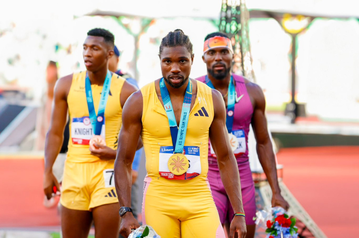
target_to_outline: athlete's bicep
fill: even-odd
[[[210,128],[209,135],[213,148],[219,160],[226,158],[231,150],[230,146],[229,148],[228,134],[226,126],[226,111],[224,102],[221,95],[217,90],[212,90],[213,103],[214,109],[214,118]]]
[[[49,132],[58,135],[62,135],[66,124],[67,118],[67,112],[68,108],[67,99],[68,92],[70,88],[72,79],[72,75],[71,75],[60,79],[56,84],[54,90],[54,98],[52,104],[51,120],[50,123]]]
[[[257,143],[262,144],[267,143],[270,138],[268,132],[267,124],[267,120],[265,114],[265,104],[266,104],[264,95],[262,89],[257,85],[253,85],[255,86],[252,86],[251,92],[255,101],[255,104],[251,122],[253,130]]]
[[[142,123],[141,119],[142,117],[142,113],[143,101],[141,91],[137,91],[128,98],[124,106],[122,114],[122,127],[120,131],[119,138],[119,142],[117,154],[117,157],[124,160],[129,163],[132,163],[136,149],[138,145],[138,141],[142,128]]]

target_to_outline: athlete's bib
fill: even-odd
[[[246,146],[245,133],[243,129],[239,129],[241,130],[234,130],[232,131],[233,135],[237,138],[238,144],[237,148],[234,151],[234,155],[237,156],[242,154],[246,152]],[[210,144],[210,150],[211,156],[216,158],[217,157],[215,153],[211,143]]]
[[[114,173],[114,169],[107,169],[103,171],[103,173],[105,185],[106,189],[108,187],[113,187],[115,186]]]
[[[74,118],[72,119],[71,130],[72,143],[74,144],[83,145],[89,145],[89,143],[94,134],[93,131],[89,117],[84,117],[80,118]],[[103,123],[101,131],[101,137],[105,139],[105,124]]]
[[[184,174],[180,175],[175,175],[171,172],[170,171],[168,167],[168,164],[170,157],[174,155],[172,146],[162,146],[161,148],[160,146],[159,159],[159,173],[161,177],[172,180],[187,180],[192,179],[198,176],[201,172],[200,150],[199,147],[195,146],[184,146],[184,154],[188,160],[189,164],[189,166],[187,170]],[[180,162],[177,166],[183,166]]]

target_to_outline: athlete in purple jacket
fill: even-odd
[[[262,166],[272,190],[273,195],[272,200],[272,206],[280,206],[287,210],[290,206],[283,198],[278,184],[275,158],[267,128],[267,121],[265,115],[265,100],[263,92],[259,86],[238,75],[230,74],[231,70],[233,58],[233,49],[230,40],[226,34],[218,32],[214,32],[206,36],[204,46],[203,56],[202,57],[207,66],[207,75],[196,79],[205,83],[209,86],[216,89],[222,94],[227,107],[227,128],[233,151],[237,160],[241,183],[243,204],[247,227],[247,238],[252,238],[255,234],[255,224],[253,219],[256,213],[255,194],[255,189],[249,164],[248,151],[248,136],[251,123],[257,143],[257,153]],[[220,218],[223,225],[228,225],[234,215],[242,215],[233,210],[230,204],[227,194],[221,181],[215,153],[209,142],[209,165],[208,178]],[[204,113],[197,112],[199,117]]]

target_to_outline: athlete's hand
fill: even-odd
[[[44,175],[43,182],[43,186],[44,192],[48,200],[52,197],[56,195],[60,195],[60,186],[56,178],[53,174],[52,171],[50,172],[45,172]]]
[[[274,194],[272,198],[272,207],[276,207],[278,206],[284,208],[287,212],[289,208],[290,207],[288,202],[284,199],[280,193],[276,193],[278,194]]]
[[[95,143],[94,145],[95,149],[90,147],[91,156],[92,155],[99,157],[102,160],[114,160],[116,157],[116,151],[107,146]]]
[[[230,225],[229,238],[245,238],[247,233],[245,218],[241,216],[234,216]]]
[[[140,226],[138,222],[134,217],[132,213],[133,212],[127,212],[121,219],[120,230],[120,234],[126,238],[128,237],[131,232],[131,231],[136,229]]]

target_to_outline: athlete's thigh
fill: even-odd
[[[209,170],[208,173],[208,180],[210,184],[211,191],[219,216],[220,220],[222,224],[228,222],[228,213],[231,208],[231,205],[227,195],[220,177],[219,173],[215,171]]]
[[[151,226],[160,237],[182,238],[181,237],[180,224],[179,220],[166,214],[161,213],[153,210],[150,212],[151,210],[147,210],[148,217],[147,215],[146,218],[146,225],[147,225]]]
[[[201,238],[225,238],[224,230],[220,222],[216,208],[214,207],[210,207],[200,215],[193,216],[192,218],[185,221],[182,221],[181,226],[181,231],[182,235],[181,238],[194,238],[192,237]]]
[[[174,216],[178,214],[173,214],[173,207],[175,204],[172,205],[172,207],[167,206],[162,203],[167,198],[160,199],[157,197],[149,196],[145,191],[143,199],[142,210],[143,223],[152,227],[160,237],[164,237],[179,238],[181,237],[180,227],[180,223],[177,217]],[[146,192],[149,184],[147,182],[145,186],[145,190]]]
[[[87,211],[75,210],[69,209],[63,206],[62,205],[61,212],[61,226],[62,234],[63,238],[87,238],[89,233],[90,228],[92,221],[92,216],[91,212]]]
[[[93,217],[95,228],[95,237],[98,238],[116,238],[119,236],[120,218],[118,210],[119,212],[119,205],[118,203],[114,203],[112,204],[108,204],[96,207],[92,210]]]

